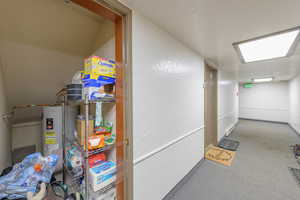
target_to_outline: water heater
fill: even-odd
[[[63,155],[62,139],[63,123],[62,124],[63,116],[63,111],[62,106],[46,106],[48,107],[43,107],[43,138],[42,136],[43,152],[44,156],[47,156],[51,154],[55,154],[59,156],[59,161],[56,168],[56,171],[62,171]]]

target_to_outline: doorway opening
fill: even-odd
[[[119,2],[96,0],[46,0],[41,2],[29,1],[24,2],[14,1],[8,1],[1,6],[0,19],[6,19],[1,27],[0,46],[0,80],[2,86],[2,75],[5,88],[4,94],[0,99],[1,107],[7,107],[3,116],[6,121],[7,133],[4,137],[0,136],[1,140],[10,145],[1,148],[1,154],[8,154],[7,159],[0,159],[0,171],[11,168],[15,164],[22,162],[28,156],[34,154],[43,157],[53,155],[57,158],[55,173],[57,180],[69,184],[70,190],[64,192],[63,196],[78,193],[86,198],[87,190],[99,198],[123,200],[132,198],[126,197],[130,192],[130,184],[126,184],[131,178],[129,174],[130,170],[131,149],[128,144],[132,144],[130,128],[130,103],[130,97],[128,93],[130,86],[130,78],[127,69],[130,65],[130,55],[131,47],[129,47],[131,11]],[[101,182],[91,181],[99,176],[99,171],[102,166],[109,167],[110,171],[107,180]],[[46,199],[60,199],[52,189]],[[16,18],[11,16],[11,7],[21,14]],[[95,58],[98,63],[88,69],[88,62],[96,63]],[[98,173],[90,168],[99,167]],[[76,184],[71,182],[76,176]],[[86,199],[93,199],[90,194]],[[27,192],[22,192],[23,197]]]
[[[205,69],[204,80],[205,84],[204,95],[205,96],[204,101],[205,111],[204,116],[205,122],[204,147],[206,148],[210,145],[217,145],[218,139],[218,71],[210,66],[209,64],[205,63]]]

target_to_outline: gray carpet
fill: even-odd
[[[226,167],[206,160],[198,169],[192,177],[177,191],[171,200],[260,200],[264,199],[271,200],[299,200],[300,196],[300,189],[294,179],[289,172],[288,167],[300,168],[289,148],[290,144],[300,143],[300,139],[287,125],[254,121],[241,120],[235,130],[229,137],[241,142],[235,158],[231,167]]]

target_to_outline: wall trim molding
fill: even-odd
[[[183,177],[173,188],[162,200],[171,200],[177,192],[178,191],[182,188],[183,184],[184,186],[196,172],[201,166],[204,162],[205,160],[203,157],[188,173],[188,174]]]
[[[235,111],[231,111],[233,112],[230,112],[226,114],[222,114],[218,116],[218,120],[220,120],[224,119],[228,117],[230,117],[235,114]]]
[[[274,121],[264,120],[256,119],[244,118],[240,117],[239,120],[246,120],[255,121],[266,122],[271,123],[284,124],[288,124],[288,122]]]
[[[186,138],[192,135],[205,128],[204,124],[203,126],[202,126],[191,131],[175,139],[160,147],[138,158],[134,160],[133,164],[136,165],[137,165],[143,161],[150,158],[151,157],[169,148],[169,147],[174,145]]]
[[[42,124],[42,120],[38,121],[34,121],[22,123],[14,124],[13,123],[12,128],[21,128],[26,127],[37,126],[41,126]]]
[[[239,107],[240,111],[242,109],[246,109],[261,110],[270,110],[285,111],[289,111],[289,109],[287,108],[264,108],[250,107]]]

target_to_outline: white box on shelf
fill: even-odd
[[[95,192],[111,184],[116,181],[116,163],[112,161],[108,161],[89,169],[89,177],[92,188],[94,192]]]

